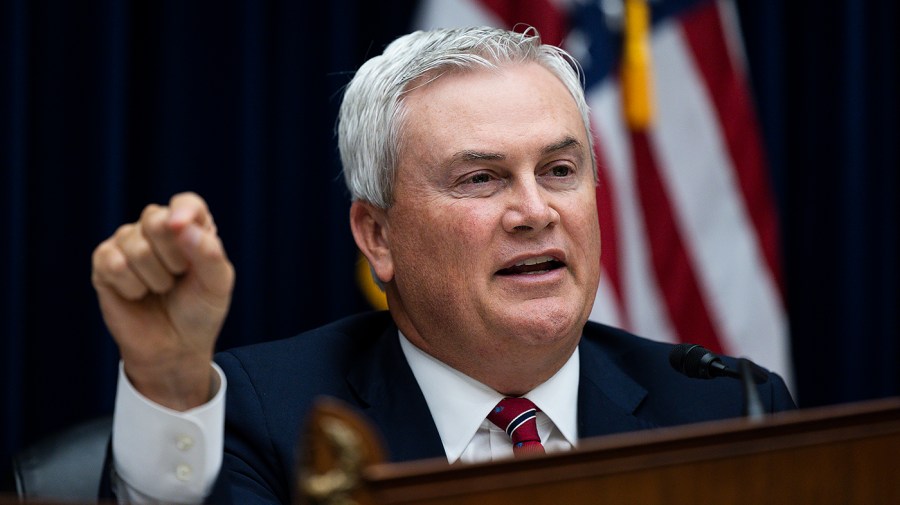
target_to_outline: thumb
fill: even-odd
[[[195,223],[188,223],[178,234],[177,243],[190,264],[189,273],[194,275],[202,288],[211,295],[220,297],[229,296],[234,282],[234,268],[228,259],[221,241],[216,233],[215,228],[203,227]]]

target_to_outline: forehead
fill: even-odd
[[[502,149],[523,148],[532,141],[544,147],[548,139],[575,138],[584,146],[588,145],[583,121],[574,99],[560,80],[547,69],[537,63],[507,64],[501,67],[449,71],[418,84],[404,98],[404,112],[400,130],[401,160],[412,151],[419,157],[425,149],[430,156],[439,156],[463,148],[479,148]]]

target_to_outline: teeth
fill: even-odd
[[[553,261],[553,258],[548,256],[541,256],[543,257],[538,257],[525,260],[516,264],[515,266],[528,266],[546,262]]]

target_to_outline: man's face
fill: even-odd
[[[574,101],[562,83],[537,63],[508,66],[499,71],[483,70],[447,74],[410,92],[405,99],[406,110],[393,204],[386,212],[384,229],[389,246],[392,277],[387,286],[389,305],[400,328],[413,343],[444,362],[496,388],[523,388],[492,363],[498,359],[528,371],[538,384],[553,374],[573,352],[591,309],[599,280],[600,242],[591,159],[583,123]]]

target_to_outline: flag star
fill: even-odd
[[[608,29],[612,31],[621,31],[624,25],[624,0],[600,0],[600,6],[605,18]]]
[[[589,48],[589,39],[582,29],[571,29],[565,41],[565,47],[581,64],[584,69],[591,65],[591,56]]]

